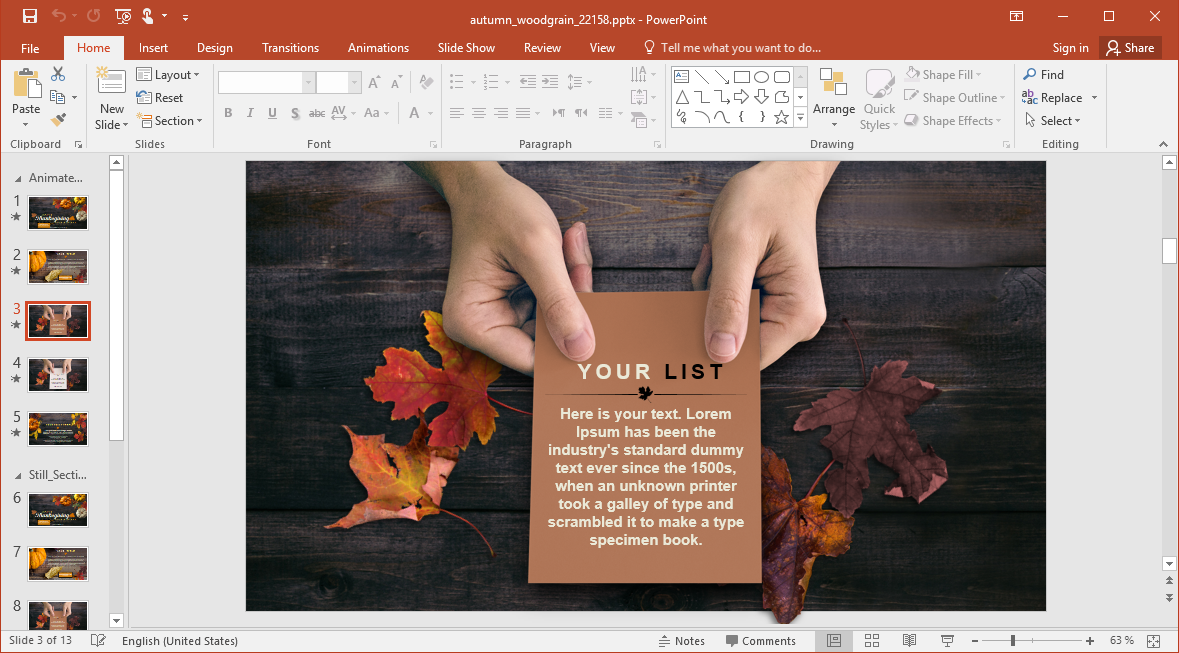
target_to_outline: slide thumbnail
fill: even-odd
[[[47,303],[27,301],[25,305],[27,324],[26,340],[48,340],[87,341],[91,340],[91,306],[89,301],[62,303]]]
[[[34,527],[48,526],[53,527],[86,527],[88,514],[87,494],[52,494],[30,493],[28,497],[29,526]]]
[[[29,358],[28,365],[29,391],[78,392],[87,392],[87,358]]]
[[[83,230],[88,228],[87,217],[87,196],[61,197],[42,197],[30,196],[28,200],[29,216],[29,229],[60,229]]]
[[[88,445],[87,436],[87,412],[78,413],[29,413],[29,423],[28,442],[29,446],[84,446]]]
[[[51,547],[29,547],[29,581],[59,580],[68,581],[82,581],[87,580],[87,548],[83,547],[55,548]]]
[[[29,630],[87,630],[87,603],[83,601],[29,601],[27,612],[29,616]]]
[[[28,254],[28,282],[32,284],[49,283],[59,284],[66,283],[87,283],[87,268],[88,254],[87,250],[52,251],[30,250]]]

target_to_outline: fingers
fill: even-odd
[[[516,326],[517,319],[511,308],[502,303],[480,301],[473,297],[467,297],[460,293],[448,293],[443,304],[443,328],[447,335],[457,342],[476,350],[505,365],[522,373],[532,375],[534,366],[534,344],[531,336]]]
[[[582,222],[577,222],[564,233],[562,248],[566,267],[574,292],[592,292],[592,267],[593,263],[589,245],[586,225]]]
[[[698,291],[708,290],[708,279],[711,272],[711,248],[709,244],[705,243],[702,248],[701,254],[698,263],[691,276],[693,290]]]
[[[543,312],[550,333],[559,350],[567,357],[575,361],[584,361],[592,356],[596,343],[591,323],[575,292],[566,267],[563,253],[555,248],[538,246],[529,248],[521,260],[513,263],[520,274],[536,296],[538,312]],[[586,261],[577,265],[585,274],[579,274],[581,285],[590,281],[588,243],[583,250],[576,253]]]
[[[817,302],[809,301],[798,304],[791,302],[789,298],[764,294],[761,311],[760,336],[761,351],[760,360],[760,368],[765,369],[797,344],[809,340],[815,336],[826,320],[826,311],[820,290]]]
[[[737,356],[743,344],[748,327],[749,311],[749,301],[756,269],[764,253],[764,247],[759,248],[755,240],[746,233],[719,233],[713,240],[711,250],[711,272],[707,279],[709,294],[704,327],[705,346],[712,360],[721,363],[729,362]],[[697,275],[694,271],[693,280],[695,285]]]

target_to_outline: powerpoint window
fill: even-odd
[[[601,3],[583,8],[542,2],[314,5],[214,1],[146,6],[2,1],[4,281],[0,538],[4,651],[153,650],[1177,651],[1177,313],[1179,8],[1173,0],[1048,3]]]

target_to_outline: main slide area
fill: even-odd
[[[538,341],[537,386],[519,360],[494,361],[454,343],[442,331],[443,302],[460,261],[453,260],[451,203],[404,162],[251,161],[246,164],[246,609],[251,611],[548,610],[748,610],[803,624],[809,610],[899,610],[1042,611],[1046,609],[1046,171],[1044,162],[845,162],[838,165],[817,202],[814,238],[825,319],[761,371],[759,401],[723,398],[735,418],[760,415],[760,447],[714,409],[714,422],[684,425],[694,438],[715,429],[712,458],[691,458],[699,440],[628,442],[573,438],[610,408],[656,411],[704,406],[701,392],[740,394],[745,388],[705,384],[724,379],[704,354],[662,353],[648,370],[642,350],[569,372],[599,375],[592,390],[544,386]],[[593,257],[570,269],[574,289],[597,293],[663,293],[707,290],[706,244],[715,249],[718,198],[753,162],[571,162],[503,162],[502,169],[544,200],[563,232],[582,229]],[[647,488],[678,467],[688,482],[713,483],[740,471],[742,493],[701,497],[700,510],[746,524],[739,553],[708,547],[715,534],[640,530],[648,517],[658,526],[658,495],[595,496],[596,484],[572,502],[555,484],[606,480],[627,488]],[[612,556],[682,555],[669,542],[701,542],[707,556],[741,555],[734,577],[762,576],[764,582],[617,582],[618,574],[594,569],[600,539],[625,533],[593,530],[611,520],[634,530]],[[759,278],[751,288],[765,358],[767,310],[791,303],[791,285]],[[560,358],[530,290],[511,290],[511,310]],[[388,380],[410,368],[424,379],[444,378],[456,388],[419,401]],[[661,444],[686,447],[672,459],[610,459],[610,448],[636,444],[658,456]],[[546,541],[531,524],[586,524],[559,547],[531,548]],[[611,314],[611,326],[648,339],[651,316],[638,309],[631,316]],[[534,438],[534,399],[544,396],[556,427]],[[704,343],[704,292],[697,311],[679,327]],[[621,475],[640,467],[648,477],[574,478],[593,464]],[[573,445],[603,452],[601,460],[564,459]],[[538,449],[559,475],[533,478]],[[749,391],[756,396],[757,350],[750,350]],[[567,393],[620,393],[618,398],[564,398]],[[569,407],[583,411],[584,424],[560,420]],[[768,259],[791,244],[774,241]],[[611,373],[626,382],[605,387]]]

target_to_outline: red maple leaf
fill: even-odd
[[[419,521],[422,517],[440,512],[441,495],[449,474],[456,464],[459,452],[457,447],[435,447],[427,445],[428,428],[423,414],[418,411],[419,425],[408,444],[401,446],[384,443],[384,434],[367,436],[355,434],[345,425],[353,445],[350,467],[368,491],[368,499],[353,506],[349,514],[325,528],[348,528],[363,523],[385,519],[406,518]]]
[[[443,367],[438,369],[426,362],[419,352],[390,347],[383,352],[388,364],[376,368],[373,376],[364,380],[372,390],[374,399],[381,402],[394,401],[392,420],[409,418],[437,403],[448,402],[448,408],[429,423],[431,446],[457,446],[463,449],[467,447],[472,434],[477,434],[481,443],[486,444],[495,430],[495,418],[499,415],[488,400],[487,387],[500,375],[501,365],[483,354],[453,341],[442,331],[442,314],[430,311],[423,311],[428,342],[441,356]]]
[[[792,481],[786,462],[779,459],[772,450],[762,446],[762,531],[763,553],[763,607],[772,610],[779,623],[790,623],[802,610],[814,563],[818,555],[835,557],[849,551],[855,519],[822,508],[826,495],[808,496],[797,502],[792,498]]]
[[[869,488],[869,475],[865,461],[870,455],[896,472],[898,477],[885,493],[891,496],[914,497],[919,503],[948,480],[947,464],[929,447],[923,452],[905,416],[912,414],[925,402],[941,393],[933,385],[914,377],[901,377],[908,364],[904,361],[890,361],[878,368],[874,368],[869,381],[861,391],[854,391],[843,388],[833,391],[801,413],[794,426],[795,431],[809,430],[825,425],[831,426],[831,431],[821,442],[844,467],[830,471],[825,482],[832,504],[846,516],[852,515],[862,502],[864,489]]]

